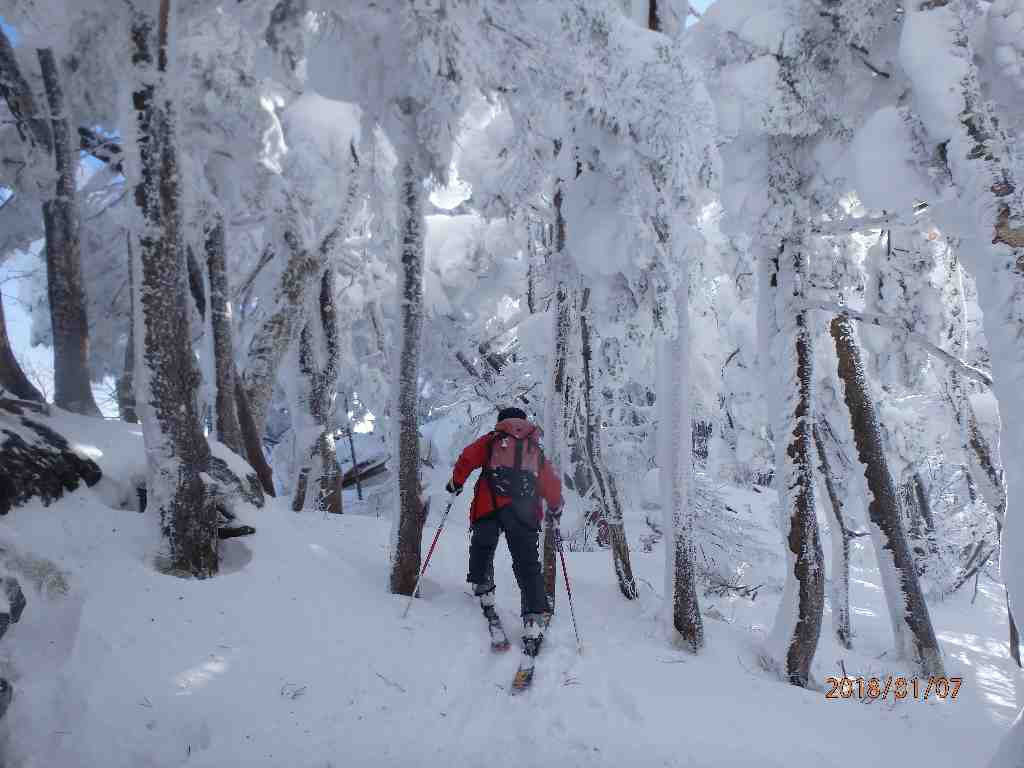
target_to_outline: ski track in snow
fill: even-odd
[[[705,613],[713,606],[728,620],[706,618],[707,648],[698,658],[671,647],[657,618],[661,600],[649,585],[658,583],[664,551],[634,549],[634,568],[643,587],[640,600],[628,604],[616,589],[609,552],[567,553],[585,653],[578,654],[560,573],[555,617],[545,639],[532,688],[516,697],[508,692],[520,653],[519,597],[503,542],[497,556],[498,607],[513,647],[504,655],[491,652],[485,619],[464,581],[467,547],[464,508],[454,510],[408,618],[400,618],[406,599],[385,593],[388,521],[351,514],[338,517],[291,513],[281,501],[249,516],[257,535],[224,543],[226,572],[209,582],[182,581],[153,572],[150,558],[157,536],[152,517],[105,507],[95,491],[85,490],[46,508],[33,502],[0,521],[0,539],[20,550],[51,558],[70,575],[69,595],[46,598],[32,587],[24,618],[4,640],[18,690],[8,719],[7,767],[168,766],[499,766],[848,766],[902,764],[957,767],[977,762],[979,745],[994,745],[1014,715],[1016,673],[1006,653],[1001,588],[985,582],[973,607],[969,590],[931,608],[950,674],[965,678],[956,703],[825,701],[823,690],[799,690],[780,683],[758,667],[757,657],[779,596],[764,590],[755,602],[701,596]],[[821,684],[844,663],[849,674],[904,674],[905,668],[885,661],[891,638],[870,547],[854,548],[851,591],[856,651],[841,650],[831,639],[827,615],[812,675]],[[750,494],[760,519],[771,519],[764,495]],[[642,532],[639,519],[626,519],[633,536]]]

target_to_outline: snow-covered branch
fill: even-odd
[[[807,301],[802,306],[807,309],[815,309],[847,317],[856,321],[895,332],[906,340],[922,346],[935,356],[941,359],[965,376],[990,387],[993,379],[990,374],[965,362],[938,346],[897,319],[875,314],[861,312],[837,303],[821,301]]]

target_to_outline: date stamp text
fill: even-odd
[[[932,676],[925,678],[886,675],[882,677],[827,677],[826,699],[849,699],[855,697],[859,699],[876,699],[900,701],[905,700],[926,701],[930,699],[951,700],[956,701],[963,679],[958,677]]]

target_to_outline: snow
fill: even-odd
[[[913,100],[916,112],[927,128],[930,140],[936,144],[949,140],[957,129],[958,118],[964,104],[960,84],[967,77],[968,63],[952,52],[957,29],[960,24],[954,5],[925,11],[911,11],[906,14],[899,49],[899,61],[915,87]]]
[[[926,179],[922,178],[911,161],[914,151],[908,124],[898,108],[890,106],[879,110],[870,116],[854,137],[851,149],[852,178],[858,195],[866,207],[899,212],[912,210],[912,205],[932,198],[932,190]],[[893,177],[899,177],[899,183],[893,183]]]
[[[585,655],[579,656],[564,600],[549,630],[532,691],[521,699],[508,696],[518,654],[492,655],[478,604],[464,584],[468,493],[458,499],[408,618],[399,618],[406,598],[386,593],[388,521],[357,515],[295,515],[281,499],[243,521],[259,529],[255,536],[221,542],[222,575],[201,582],[157,574],[150,558],[159,537],[154,516],[109,508],[95,490],[86,488],[47,508],[33,502],[0,521],[6,563],[28,554],[65,579],[66,589],[47,588],[21,577],[29,601],[23,619],[4,640],[18,687],[9,717],[11,766],[83,766],[389,766],[449,764],[475,766],[840,766],[916,763],[938,766],[976,764],[979,744],[992,744],[1015,715],[1014,669],[1005,652],[1006,622],[1001,588],[983,579],[973,606],[967,589],[932,610],[950,674],[964,677],[957,701],[827,701],[827,676],[906,674],[891,654],[884,603],[870,546],[854,541],[852,561],[852,599],[855,651],[841,650],[825,631],[812,673],[821,689],[802,690],[781,683],[759,667],[758,649],[779,597],[768,588],[755,600],[702,596],[708,647],[697,657],[672,649],[658,626],[663,549],[632,550],[641,599],[630,604],[620,597],[606,552],[566,552]],[[518,595],[504,546],[497,555],[498,610],[516,643]],[[735,491],[728,502],[769,521],[772,495]],[[92,445],[121,460],[114,447],[127,430],[95,429]],[[781,560],[760,564],[781,581]]]

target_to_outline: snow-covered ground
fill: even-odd
[[[106,506],[112,495],[100,488],[78,492],[48,508],[32,502],[0,521],[4,558],[48,558],[59,572],[34,559],[33,578],[22,577],[29,602],[23,618],[0,643],[17,694],[4,724],[8,766],[108,768],[151,766],[515,766],[752,766],[977,765],[987,757],[1014,716],[1016,674],[1006,651],[1007,628],[1001,587],[983,581],[973,605],[971,588],[931,608],[950,675],[964,678],[956,701],[843,701],[781,683],[759,666],[760,647],[779,596],[763,589],[756,600],[703,597],[708,648],[697,658],[670,647],[658,620],[663,550],[633,547],[633,564],[642,590],[639,602],[627,603],[617,591],[608,552],[567,553],[584,653],[578,656],[561,577],[555,614],[530,692],[516,698],[508,693],[518,654],[491,654],[483,618],[464,581],[467,554],[466,493],[450,516],[418,600],[403,620],[405,599],[386,593],[388,520],[354,513],[338,517],[292,513],[282,499],[246,519],[259,530],[255,536],[222,542],[223,574],[210,581],[187,581],[158,574],[151,563],[159,536],[153,515]],[[827,612],[813,676],[901,674],[906,668],[888,660],[889,624],[870,549],[855,544],[852,593],[856,652],[845,651],[832,642]],[[516,638],[518,597],[504,545],[496,565],[499,609],[512,636]],[[132,431],[117,425],[122,439],[95,446],[133,473]],[[736,490],[730,499],[769,521],[768,495]],[[427,546],[440,512],[436,507],[424,535]],[[644,534],[633,515],[631,540]]]

